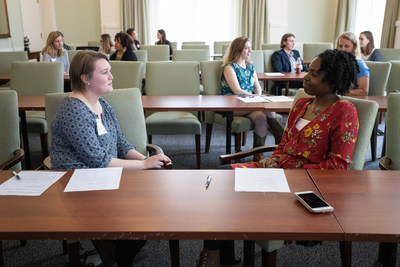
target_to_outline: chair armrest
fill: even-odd
[[[152,154],[164,154],[163,150],[158,146],[156,145],[151,144],[147,144],[146,147],[147,151],[151,152],[149,153]],[[170,162],[166,163],[164,163],[164,168],[167,169],[171,169],[173,168],[173,164]]]
[[[18,149],[14,151],[14,156],[5,162],[0,165],[0,170],[7,170],[16,164],[20,162],[21,162],[24,157],[24,150],[22,149]]]
[[[260,153],[269,152],[274,151],[275,150],[277,146],[273,145],[275,146],[262,146],[243,151],[231,154],[223,155],[220,156],[220,163],[221,165],[230,164],[232,161],[240,159]]]

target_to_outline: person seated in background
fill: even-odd
[[[171,57],[173,52],[173,51],[171,43],[166,38],[166,34],[164,30],[163,29],[159,29],[157,32],[157,38],[159,41],[155,44],[160,45],[168,45],[169,47],[169,53]]]
[[[276,51],[272,54],[271,58],[271,62],[274,72],[296,72],[296,61],[299,59],[302,65],[302,71],[307,71],[308,69],[301,59],[299,51],[294,49],[295,45],[295,37],[292,33],[287,33],[282,36],[280,44],[281,50]],[[272,89],[277,91],[277,94],[280,94],[282,88],[286,88],[287,81],[282,81],[280,82],[274,82]],[[289,88],[302,88],[302,81],[289,81]]]
[[[64,72],[67,73],[69,72],[69,61],[68,54],[66,50],[63,45],[64,43],[64,39],[62,33],[58,31],[53,31],[49,33],[46,43],[45,47],[41,50],[42,56],[42,61],[47,62],[62,62],[64,67]]]
[[[359,70],[357,82],[358,86],[357,87],[356,83],[347,95],[348,96],[367,96],[369,89],[369,83],[370,71],[368,67],[365,63],[360,57],[360,51],[357,38],[355,34],[351,32],[344,32],[337,38],[336,48],[340,50],[352,53],[357,59]]]
[[[127,140],[122,132],[113,109],[101,96],[113,91],[111,68],[107,58],[104,54],[88,50],[77,52],[71,63],[70,75],[72,86],[72,93],[63,100],[56,113],[55,118],[51,126],[52,138],[52,144],[50,153],[53,170],[71,170],[83,168],[123,167],[125,169],[149,169],[160,168],[170,160],[167,156],[158,154],[148,158],[135,150],[135,145]],[[97,240],[92,242],[98,250],[104,266],[115,266],[115,262],[120,266],[132,266],[134,258],[146,242],[145,240]]]
[[[115,35],[115,40],[114,38],[115,44],[115,48],[116,52],[110,56],[110,60],[132,61],[137,61],[137,57],[133,51],[133,41],[131,37],[127,34],[123,32],[120,32]]]
[[[130,28],[125,32],[129,35],[130,35],[134,42],[133,46],[134,50],[140,50],[140,43],[137,39],[137,33],[134,28]]]
[[[100,52],[104,54],[109,58],[111,53],[113,53],[116,51],[113,43],[109,34],[102,34],[100,40],[101,45],[99,49],[99,53]]]
[[[361,52],[361,59],[365,61],[383,61],[383,58],[381,53],[380,50],[375,48],[374,43],[374,39],[372,33],[369,31],[364,31],[360,33],[359,37],[359,41]]]
[[[71,47],[65,43],[64,34],[63,36],[62,32],[58,31],[56,32],[60,33],[63,38],[64,43],[63,44],[64,49],[69,50],[71,50]]]

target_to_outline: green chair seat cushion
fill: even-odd
[[[268,252],[271,252],[277,250],[282,247],[283,247],[284,243],[284,241],[282,240],[261,240],[255,242],[264,250]]]
[[[35,133],[46,133],[48,132],[48,128],[45,116],[45,112],[43,111],[28,111],[26,112],[26,116],[27,126],[28,132]]]
[[[201,134],[201,124],[196,116],[189,112],[173,111],[175,112],[156,112],[146,117],[146,126],[148,135],[167,134]]]

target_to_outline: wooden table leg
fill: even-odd
[[[351,267],[352,257],[352,243],[347,241],[340,241],[340,248],[341,262],[343,267]]]
[[[243,246],[244,252],[243,251],[244,256],[243,265],[245,267],[253,267],[255,263],[255,241],[253,240],[244,240],[244,248]]]
[[[179,267],[180,265],[180,255],[179,244],[179,240],[169,240],[169,244],[171,261],[171,266],[174,267]]]
[[[69,266],[74,267],[80,267],[80,263],[79,242],[73,242],[68,244],[68,250]]]

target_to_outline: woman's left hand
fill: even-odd
[[[279,167],[275,159],[270,157],[268,157],[263,159],[258,162],[258,167],[261,168],[279,168]]]

